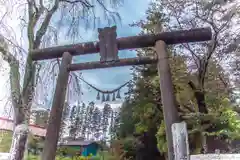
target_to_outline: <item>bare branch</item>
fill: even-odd
[[[38,12],[38,8],[37,8],[35,0],[33,0],[33,6],[35,10],[35,12]]]
[[[213,21],[209,21],[208,19],[204,18],[197,14],[196,17],[197,18],[203,21],[204,22],[205,22],[210,25],[212,29],[216,32],[217,32],[217,28]]]
[[[3,59],[9,63],[10,65],[14,63],[17,63],[18,62],[16,58],[8,51],[8,47],[4,38],[1,34],[0,37],[0,44],[1,42],[0,49],[0,53],[2,53]]]
[[[0,52],[2,53],[3,59],[9,63],[10,65],[11,63],[16,61],[15,57],[11,55],[8,51],[1,46],[0,47]]]
[[[0,24],[1,24],[3,20],[6,16],[8,13],[9,12],[5,12],[1,18],[0,20]]]
[[[3,36],[4,41],[8,42],[10,45],[16,48],[20,51],[25,53],[26,55],[28,52],[18,44],[15,43],[11,40],[5,36],[1,35],[2,38]]]
[[[35,9],[36,11],[34,15],[33,22],[33,27],[37,26],[36,25],[36,24],[43,13],[44,11],[44,7],[41,5],[39,9],[37,8]]]
[[[41,40],[44,35],[45,34],[51,19],[53,15],[58,8],[59,4],[59,0],[55,0],[54,6],[53,6],[51,10],[48,11],[47,15],[46,15],[44,20],[42,24],[41,25],[40,29],[36,32],[36,36],[34,42],[33,48],[38,48],[40,46]]]
[[[91,5],[88,1],[84,0],[72,0],[74,1],[68,0],[60,0],[60,2],[64,2],[72,4],[81,3],[83,6],[89,8],[87,9],[92,8],[95,6],[93,5]]]
[[[101,5],[101,6],[103,9],[110,13],[115,13],[117,12],[113,12],[107,9],[105,5],[103,4],[104,3],[99,0],[96,1]]]
[[[31,0],[27,0],[28,4],[28,14],[29,20],[27,28],[27,34],[29,42],[29,48],[33,48],[32,45],[32,43],[34,39],[34,26],[33,28],[34,20],[33,5],[33,1]]]
[[[191,48],[189,44],[182,44],[188,51],[189,49],[189,51],[192,55],[195,63],[198,68],[200,67],[198,63],[200,61],[200,57],[196,54],[195,53]],[[174,17],[176,20],[181,30],[182,28],[183,30],[183,28],[179,19],[178,15],[177,15],[175,7],[171,4],[171,1],[170,3],[168,2],[170,6],[171,6],[173,11],[175,15]]]

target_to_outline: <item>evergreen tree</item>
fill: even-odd
[[[93,112],[92,121],[92,132],[94,136],[94,138],[98,140],[100,138],[101,134],[101,118],[102,114],[100,109],[97,107],[96,107]]]
[[[86,138],[89,139],[90,139],[90,135],[92,134],[91,130],[92,126],[91,121],[92,123],[93,112],[95,108],[95,106],[94,102],[90,102],[87,107],[87,111],[85,115],[84,126],[84,131],[86,135]]]
[[[109,130],[110,140],[112,141],[119,138],[123,138],[120,136],[119,135],[119,130],[123,128],[120,128],[120,125],[122,121],[120,121],[120,113],[122,112],[112,110],[110,116],[110,121]]]
[[[61,122],[61,126],[59,136],[59,140],[60,142],[66,133],[67,135],[67,131],[68,127],[67,122],[69,119],[70,111],[70,107],[67,102],[65,102],[63,114]]]
[[[111,142],[114,138],[116,138],[114,134],[116,133],[114,130],[114,123],[115,121],[114,116],[114,112],[112,109],[111,113],[110,122],[109,130],[110,138]]]
[[[80,107],[79,120],[78,127],[77,131],[78,129],[78,133],[80,137],[84,137],[84,135],[82,135],[82,132],[84,124],[84,119],[86,110],[86,106],[85,103],[82,103],[82,105]]]
[[[77,119],[78,121],[77,112],[77,106],[73,106],[70,113],[70,121],[69,132],[70,138],[71,136],[74,140],[76,138],[77,130]]]
[[[87,107],[86,106],[84,111],[83,118],[83,126],[82,124],[83,128],[82,126],[81,133],[82,137],[86,138],[86,133],[88,125],[88,115],[90,108],[90,107],[88,104]]]
[[[89,126],[88,119],[86,121],[87,124],[85,124],[84,119],[86,116],[86,112],[85,114],[86,110],[85,110],[86,108],[84,102],[82,105],[78,104],[77,106],[73,106],[72,110],[71,108],[70,118],[69,135],[73,138],[81,137],[85,137],[84,133],[86,129],[88,129]]]
[[[103,135],[103,139],[106,140],[107,136],[108,128],[109,124],[109,120],[111,111],[111,106],[109,104],[105,104],[102,112],[102,118],[101,123]]]

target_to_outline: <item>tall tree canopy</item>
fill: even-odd
[[[234,108],[235,102],[233,91],[236,90],[237,83],[230,83],[237,77],[229,76],[229,71],[236,68],[229,67],[231,62],[236,62],[236,58],[239,45],[235,43],[239,36],[239,30],[232,28],[237,20],[238,14],[234,7],[230,9],[228,7],[234,4],[235,0],[228,4],[222,1],[219,3],[216,1],[200,1],[196,0],[192,1],[184,0],[177,1],[165,0],[158,0],[151,4],[147,12],[147,19],[133,24],[142,27],[142,34],[147,33],[156,33],[156,27],[160,28],[164,31],[169,31],[177,29],[184,29],[211,26],[213,33],[213,41],[194,44],[184,44],[168,47],[169,55],[175,92],[178,104],[178,110],[182,120],[186,121],[188,125],[190,146],[191,152],[200,153],[204,148],[206,152],[214,152],[215,149],[226,150],[228,149],[226,141],[238,139],[239,125],[238,115]],[[167,147],[165,135],[165,128],[163,118],[158,74],[156,65],[147,65],[142,67],[135,67],[133,76],[136,86],[132,88],[130,95],[122,106],[120,114],[120,127],[118,131],[120,137],[132,136],[135,132],[152,136],[152,144],[150,140],[144,143],[145,147],[151,145],[158,148],[162,154],[166,152]],[[144,49],[138,50],[138,56],[154,55],[155,52],[153,48]],[[217,137],[222,140],[213,140]],[[154,160],[153,155],[148,154]]]

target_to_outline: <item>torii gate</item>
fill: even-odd
[[[173,160],[174,158],[172,134],[171,129],[172,124],[180,121],[177,109],[175,96],[174,95],[173,86],[167,52],[166,45],[178,44],[181,43],[194,42],[211,40],[212,37],[211,28],[200,28],[188,30],[184,30],[147,35],[117,38],[116,30],[116,26],[112,27],[107,27],[102,29],[98,29],[99,35],[99,42],[91,42],[69,45],[40,49],[31,51],[31,56],[34,61],[39,60],[49,59],[62,57],[62,60],[58,77],[54,96],[48,124],[43,154],[43,160],[54,160],[56,155],[56,151],[60,128],[61,120],[65,98],[66,90],[70,71],[94,69],[102,68],[115,67],[134,65],[140,65],[154,63],[158,63],[158,72],[160,79],[161,99],[162,99],[164,118],[166,127],[166,131],[168,148],[168,159]],[[118,50],[140,48],[144,47],[155,47],[157,53],[157,57],[130,58],[124,59],[118,59]],[[71,64],[72,56],[97,53],[99,51],[101,57],[100,61],[75,64]]]

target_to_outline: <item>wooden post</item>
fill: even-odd
[[[43,153],[42,158],[42,160],[55,160],[57,145],[58,140],[62,116],[62,114],[64,106],[66,91],[69,76],[69,72],[67,69],[68,65],[71,64],[72,58],[71,54],[67,52],[66,51],[63,55],[61,64],[57,81],[54,97],[50,114],[48,127],[47,128],[46,138],[45,140]]]
[[[180,122],[182,123],[174,123],[172,126],[173,143],[174,149],[174,156],[175,160],[189,160],[190,158],[189,151],[188,134],[187,130],[187,126],[185,122]]]
[[[158,57],[158,72],[160,79],[161,98],[163,106],[163,111],[166,129],[166,134],[168,149],[168,160],[174,160],[173,142],[171,128],[172,124],[175,123],[179,122],[180,120],[177,109],[176,101],[173,88],[173,84],[171,76],[171,72],[168,57],[166,46],[165,42],[160,40],[156,42],[155,47]]]

